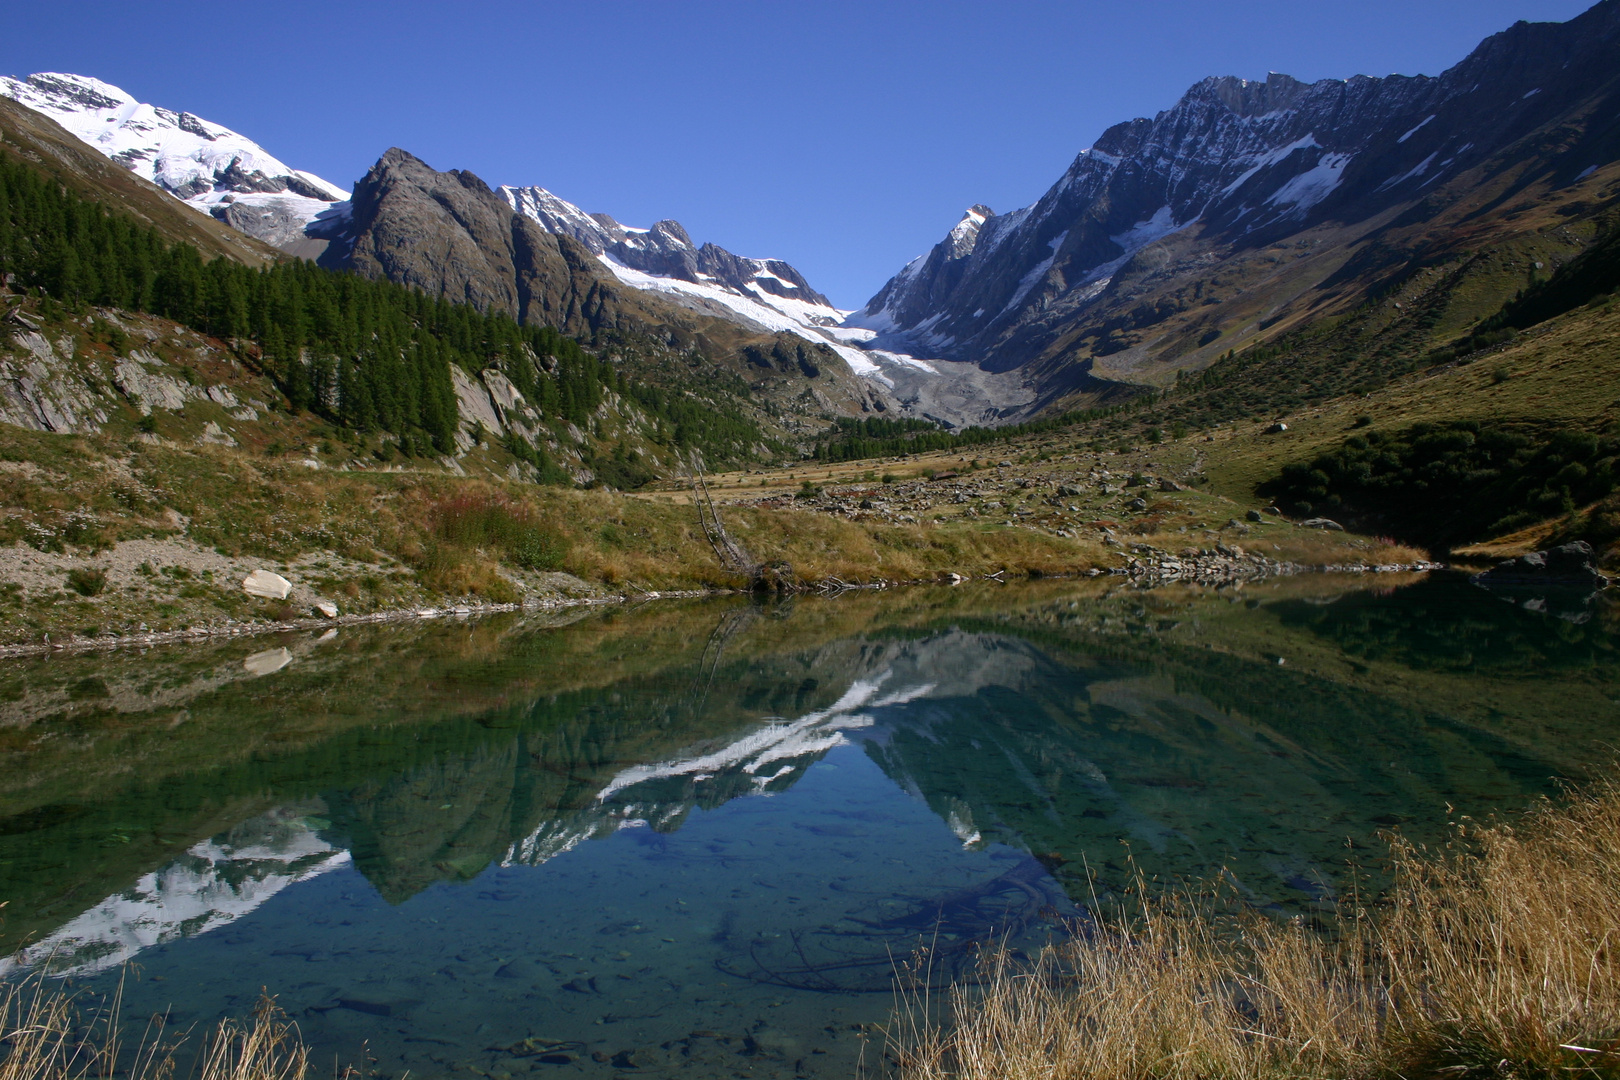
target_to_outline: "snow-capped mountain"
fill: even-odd
[[[879,342],[1005,370],[1045,361],[1048,382],[1059,368],[1135,349],[1122,363],[1175,359],[1204,347],[1213,354],[1313,290],[1335,284],[1351,247],[1419,221],[1435,221],[1447,208],[1515,168],[1550,169],[1558,183],[1569,184],[1617,158],[1613,120],[1620,82],[1620,1],[1606,0],[1568,23],[1520,23],[1485,40],[1469,57],[1439,76],[1362,77],[1305,83],[1277,73],[1260,82],[1227,77],[1204,79],[1164,113],[1117,124],[1076,157],[1066,173],[1033,205],[1005,214],[973,206],[934,249],[908,264],[847,322],[873,330]],[[1233,290],[1209,286],[1220,264],[1232,257],[1284,242],[1315,260],[1267,303],[1271,310],[1245,311],[1246,328],[1218,318]]]
[[[662,220],[647,228],[626,227],[607,214],[592,214],[542,188],[502,186],[498,191],[513,209],[553,234],[569,236],[585,245],[620,282],[631,287],[686,299],[760,330],[791,333],[835,350],[855,372],[892,387],[894,381],[883,374],[885,368],[908,362],[917,367],[914,359],[872,354],[858,346],[875,335],[868,329],[844,327],[849,311],[836,308],[785,260],[740,257],[710,242],[697,247],[678,221]]]
[[[349,193],[313,174],[291,168],[245,136],[192,115],[142,103],[118,87],[80,75],[38,72],[23,79],[0,77],[0,94],[47,116],[102,153],[199,210],[272,245],[302,254],[310,224],[340,219]]]
[[[313,174],[290,167],[247,137],[194,115],[145,104],[116,86],[76,74],[38,73],[24,79],[0,78],[0,94],[48,116],[92,147],[195,208],[251,236],[296,255],[315,259],[335,243],[333,265],[339,265],[353,240],[351,193]],[[869,330],[841,327],[848,311],[837,309],[785,260],[740,257],[710,242],[697,247],[677,221],[659,221],[650,228],[627,228],[605,214],[591,215],[540,187],[499,187],[510,208],[552,233],[571,237],[586,246],[615,280],[637,290],[661,295],[763,333],[787,332],[833,349],[855,372],[892,386],[881,370],[910,361],[887,354],[871,355],[854,345],[872,336]],[[912,361],[913,370],[931,370]]]

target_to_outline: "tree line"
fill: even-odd
[[[473,373],[495,366],[551,424],[585,425],[611,391],[636,402],[656,424],[655,438],[678,447],[697,446],[721,461],[745,457],[762,439],[756,424],[735,410],[718,410],[657,389],[632,385],[615,369],[551,327],[522,325],[504,312],[486,313],[386,281],[374,281],[293,260],[255,270],[220,257],[206,262],[195,246],[166,240],[157,230],[73,193],[28,163],[0,149],[0,271],[11,276],[13,287],[41,292],[69,306],[98,305],[160,316],[227,341],[251,344],[260,365],[293,404],[357,432],[385,431],[444,453],[452,451],[458,417],[451,365]],[[543,459],[532,447],[522,458]]]

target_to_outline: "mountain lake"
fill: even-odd
[[[311,1047],[316,1068],[350,1062],[380,1077],[848,1076],[881,1068],[898,975],[915,988],[972,979],[975,950],[989,941],[1027,952],[1083,925],[1087,908],[1123,894],[1138,874],[1155,883],[1225,881],[1247,905],[1309,920],[1347,892],[1381,887],[1388,831],[1433,844],[1459,816],[1510,812],[1610,764],[1620,729],[1620,611],[1600,598],[1497,595],[1444,575],[1305,575],[1221,590],[1178,586],[1142,591],[1109,578],[867,592],[757,604],[743,598],[345,628],[322,633],[0,661],[0,977],[61,980],[92,1002],[122,990],[122,1017],[138,1035],[152,1016],[196,1033],[272,993]]]

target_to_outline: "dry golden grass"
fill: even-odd
[[[137,1046],[127,1048],[120,1033],[118,999],[86,1016],[75,997],[41,976],[0,986],[0,1080],[167,1080],[181,1070],[181,1061],[189,1062],[183,1073],[194,1080],[304,1080],[309,1070],[308,1053],[296,1030],[270,997],[264,997],[248,1021],[224,1020],[195,1048],[183,1034],[169,1039],[156,1023],[148,1027]]]
[[[955,988],[945,1003],[950,1021],[938,1021],[923,995],[908,995],[890,1035],[890,1052],[905,1080],[1016,1078],[1107,1080],[1320,1077],[1620,1076],[1620,783],[1610,780],[1559,807],[1546,805],[1512,824],[1459,822],[1447,850],[1429,853],[1395,839],[1396,886],[1382,905],[1344,909],[1326,934],[1241,911],[1228,895],[1146,900],[1135,914],[1101,915],[1086,932],[1024,964],[998,953],[987,958],[982,986]]]

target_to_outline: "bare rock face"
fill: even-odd
[[[666,338],[672,333],[704,347],[730,351],[742,340],[758,338],[735,325],[621,286],[597,260],[590,246],[567,233],[554,233],[519,212],[474,174],[459,170],[439,172],[404,150],[393,148],[384,155],[355,187],[350,218],[320,259],[323,265],[422,289],[430,295],[469,303],[483,311],[503,311],[524,322],[549,324],[571,335],[588,338],[601,330],[639,331]],[[668,255],[675,258],[684,234],[675,223],[659,223],[666,227]]]
[[[664,311],[652,300],[626,294],[583,244],[566,235],[555,235],[518,213],[474,174],[463,170],[437,171],[406,151],[391,148],[355,187],[350,217],[342,233],[334,237],[320,261],[325,265],[409,286],[487,311],[503,311],[524,322],[549,324],[575,336],[588,337],[603,329],[646,330],[695,321],[678,309]]]
[[[77,374],[71,360],[71,342],[61,354],[41,333],[29,330],[16,335],[14,340],[22,349],[17,357],[0,357],[0,421],[31,430],[66,433],[89,434],[100,430],[108,420],[105,404]]]
[[[482,310],[501,310],[518,315],[512,212],[477,176],[465,171],[438,172],[405,151],[389,149],[354,190],[352,240],[345,263],[362,275],[420,288],[428,294],[470,303]]]
[[[198,396],[195,388],[173,377],[151,369],[159,367],[161,361],[147,353],[137,352],[115,365],[114,383],[139,409],[143,415],[149,415],[156,406],[175,412],[183,409],[188,398]]]

